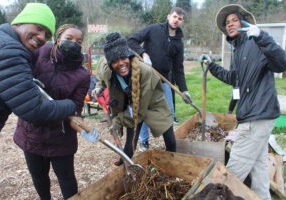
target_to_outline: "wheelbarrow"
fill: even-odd
[[[217,161],[225,163],[225,145],[226,145],[224,141],[220,142],[214,142],[206,141],[205,134],[206,126],[222,128],[223,130],[227,131],[231,130],[235,128],[237,123],[235,115],[230,114],[214,113],[206,112],[206,104],[207,100],[206,96],[207,80],[208,66],[203,62],[201,63],[202,73],[202,113],[197,113],[190,118],[186,121],[180,126],[176,129],[175,134],[177,142],[177,152],[200,156],[204,156],[213,158]],[[202,141],[188,141],[185,139],[190,133],[193,128],[199,125],[197,124],[201,125]]]

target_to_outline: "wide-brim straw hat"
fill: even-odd
[[[219,29],[226,35],[227,35],[225,23],[226,19],[227,16],[234,13],[239,13],[244,19],[246,21],[251,24],[256,24],[256,22],[255,18],[252,13],[249,12],[239,4],[231,4],[221,8],[218,12],[216,18],[216,22]]]

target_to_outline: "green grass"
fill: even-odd
[[[231,86],[228,85],[220,81],[208,73],[207,80],[207,89],[206,93],[207,99],[207,108],[206,108],[208,112],[213,112],[226,113],[228,109],[228,104],[230,100],[231,96]],[[188,88],[192,98],[194,104],[200,108],[202,104],[202,74],[200,66],[199,68],[199,63],[194,63],[197,67],[191,69],[187,71],[186,78]],[[197,111],[189,105],[185,104],[182,100],[180,96],[176,95],[176,116],[181,123],[187,119]]]
[[[282,79],[280,78],[275,80],[277,81],[275,82],[276,84],[277,91],[279,95],[286,95],[286,79],[284,78]]]
[[[214,77],[209,73],[207,77],[207,93],[206,91],[207,99],[207,111],[210,112],[227,113],[230,100],[231,96],[232,88],[231,86],[224,83]],[[192,98],[194,104],[201,108],[202,102],[201,103],[202,91],[202,73],[200,65],[198,62],[192,62],[193,68],[186,70],[186,79],[188,88]],[[186,120],[192,115],[197,111],[189,105],[184,103],[179,95],[176,95],[176,117],[181,123]],[[282,95],[286,95],[286,79],[284,78],[282,79],[276,79],[276,87],[278,94]],[[284,131],[286,129],[281,129]]]

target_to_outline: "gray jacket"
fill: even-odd
[[[284,50],[265,32],[261,31],[260,36],[256,38],[248,39],[246,33],[242,33],[232,41],[228,37],[228,41],[232,43],[234,47],[233,58],[230,69],[229,71],[212,62],[209,66],[210,72],[216,77],[222,81],[233,86],[238,86],[240,90],[240,99],[238,102],[236,115],[239,122],[251,121],[251,120],[274,119],[278,117],[280,113],[279,104],[275,87],[274,72],[282,72],[286,70],[286,55]]]

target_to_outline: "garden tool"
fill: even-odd
[[[105,114],[107,121],[108,127],[111,127],[112,123],[111,116],[110,118],[109,103],[109,92],[108,88],[106,88],[102,91],[102,95],[99,96],[95,95],[95,99],[96,98],[99,105],[102,109],[104,114]],[[119,149],[123,150],[123,148],[117,132],[116,130],[110,129],[110,134],[113,136],[114,142]]]
[[[223,163],[225,162],[225,142],[218,142],[206,141],[206,136],[205,134],[206,130],[206,126],[215,127],[221,127],[221,125],[227,125],[228,122],[231,122],[227,128],[234,128],[235,122],[235,116],[226,114],[218,113],[210,113],[206,112],[206,95],[207,81],[208,65],[205,61],[201,62],[202,74],[202,111],[201,115],[202,117],[200,121],[198,114],[193,116],[185,122],[179,127],[177,129],[175,134],[177,143],[177,151],[183,153],[191,154],[191,155],[211,157],[215,159],[215,161],[219,161]],[[193,127],[195,129],[197,122],[201,122],[201,128],[202,137],[202,141],[186,141],[185,139],[189,134]],[[227,127],[222,127],[226,130],[231,130],[229,129],[225,129]]]
[[[208,65],[203,62],[201,62],[202,74],[202,82],[203,80],[202,85],[202,123],[201,128],[202,136],[202,140],[205,141],[205,137],[206,121],[206,84],[207,84],[206,82],[208,69]]]
[[[144,168],[140,165],[135,163],[120,149],[111,143],[107,140],[103,140],[99,137],[101,137],[101,132],[98,131],[94,128],[91,129],[88,127],[82,122],[77,120],[73,117],[72,116],[68,118],[74,123],[76,131],[82,133],[80,132],[84,131],[89,135],[93,135],[94,139],[95,137],[97,139],[92,143],[100,142],[112,150],[116,153],[120,155],[125,162],[129,164],[126,167],[127,175],[132,177],[133,180],[136,180],[136,178],[141,176],[144,172]],[[43,97],[50,100],[54,99],[46,93],[42,88],[44,88],[44,84],[40,81],[36,79],[32,79],[37,85]],[[119,146],[121,146],[117,133],[113,133],[115,131],[111,131],[114,135],[115,139],[117,135],[117,141]]]
[[[153,67],[150,65],[146,63],[145,64],[153,68],[157,74],[161,79],[163,81],[169,85],[175,92],[188,102],[188,104],[190,104],[199,114],[202,119],[202,114],[199,108],[189,99],[187,99],[186,98],[180,90],[176,87],[161,74]],[[128,49],[133,53],[134,53],[137,58],[141,61],[144,62],[142,57],[136,53],[136,52],[131,49]]]
[[[109,92],[108,88],[105,88],[100,96],[95,95],[95,97],[97,100],[97,101],[102,109],[107,119],[108,128],[112,126],[112,121],[110,116],[109,103]],[[110,134],[113,136],[114,142],[118,148],[122,151],[123,151],[123,148],[117,131],[113,129],[108,129],[110,130]],[[124,159],[123,158],[124,166],[126,170],[127,175],[129,175],[131,174],[129,170],[130,162],[128,162]]]

